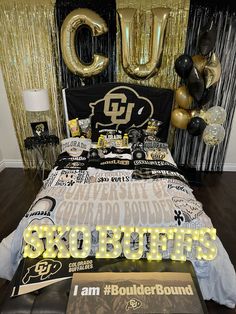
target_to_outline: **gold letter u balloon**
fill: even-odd
[[[84,8],[80,8],[73,11],[67,16],[62,25],[61,32],[61,45],[62,55],[65,63],[71,72],[78,75],[82,77],[88,77],[99,74],[101,72],[107,67],[108,63],[108,58],[102,55],[94,54],[92,63],[88,65],[82,63],[77,55],[75,48],[75,35],[76,31],[80,26],[85,25],[89,26],[92,32],[92,36],[98,36],[103,34],[107,32],[108,30],[106,23],[98,14],[93,11],[89,9]]]
[[[134,20],[136,9],[128,8],[118,9],[118,13],[120,18],[121,33],[122,47],[122,59],[123,67],[126,73],[130,76],[136,79],[146,79],[152,76],[156,73],[158,64],[160,66],[160,61],[163,48],[164,36],[168,17],[170,10],[167,8],[161,8],[160,7],[151,9],[153,17],[150,43],[150,47],[151,51],[149,60],[147,63],[143,64],[138,63],[134,56],[136,51],[134,43],[135,39]]]

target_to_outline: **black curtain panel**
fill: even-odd
[[[224,126],[226,134],[223,142],[217,146],[213,147],[206,146],[201,137],[193,137],[185,130],[176,129],[174,144],[173,155],[178,165],[196,168],[205,171],[222,171],[229,139],[236,102],[236,12],[236,1],[232,1],[210,0],[206,1],[200,0],[191,0],[186,47],[186,53],[192,56],[199,53],[198,48],[198,41],[200,32],[207,23],[214,21],[217,28],[217,34],[215,51],[221,63],[222,71],[220,80],[216,85],[208,107],[216,106],[222,106],[227,111],[227,117]]]
[[[76,32],[75,45],[76,50],[79,57],[84,63],[91,63],[93,54],[96,53],[101,54],[109,58],[109,63],[106,69],[98,75],[86,78],[82,78],[72,73],[67,67],[63,60],[59,44],[60,56],[61,78],[61,83],[63,87],[68,87],[72,88],[84,85],[91,85],[96,83],[109,82],[115,81],[116,73],[116,4],[115,0],[57,0],[55,9],[56,11],[56,15],[58,31],[58,38],[60,43],[60,31],[63,21],[70,12],[78,8],[87,8],[92,10],[102,17],[106,22],[108,29],[108,33],[97,37],[92,37],[90,30],[86,27],[82,27]]]

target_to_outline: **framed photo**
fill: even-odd
[[[34,136],[40,136],[47,135],[49,134],[48,125],[46,121],[42,121],[44,122],[33,122],[32,121],[31,126],[33,133]]]

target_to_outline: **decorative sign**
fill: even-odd
[[[99,238],[98,247],[96,253],[96,258],[117,258],[122,254],[128,259],[139,259],[145,256],[149,260],[162,260],[163,255],[167,249],[171,250],[170,259],[175,260],[186,261],[186,252],[193,252],[197,259],[211,260],[215,258],[217,254],[217,248],[214,242],[216,238],[216,229],[212,228],[206,228],[196,229],[171,227],[167,228],[163,227],[139,227],[123,226],[119,227],[115,226],[101,226],[95,226]],[[23,257],[38,258],[42,253],[44,258],[70,258],[71,256],[75,258],[85,258],[90,255],[91,247],[91,232],[88,226],[84,225],[72,226],[53,226],[31,225],[26,228],[23,235],[25,244]],[[144,237],[150,237],[150,246],[148,252],[144,252]],[[138,240],[133,244],[131,238],[133,234],[136,234]]]
[[[103,273],[75,273],[73,276],[70,294],[67,309],[67,314],[72,313],[125,313],[196,313],[200,314],[204,312],[190,273],[156,272],[139,272],[117,273],[105,272]]]
[[[97,142],[101,130],[106,129],[112,129],[121,131],[125,134],[129,128],[145,128],[151,118],[162,121],[163,125],[158,133],[158,137],[163,141],[167,141],[168,130],[168,126],[172,108],[173,98],[173,91],[169,89],[163,89],[131,84],[121,83],[111,83],[107,84],[102,84],[72,89],[65,89],[68,116],[69,120],[76,118],[80,120],[90,116],[91,121],[92,135],[92,141]]]
[[[72,258],[63,260],[63,262],[57,259],[47,258],[45,259],[39,258],[35,259],[23,259],[20,265],[19,273],[21,276],[15,281],[15,285],[13,288],[11,296],[15,296],[25,294],[33,291],[38,290],[55,283],[71,278],[74,272],[83,272],[97,271],[101,265],[100,260],[95,260],[94,258],[88,259],[76,259]],[[108,260],[101,260],[105,266],[106,265],[106,261],[110,263],[112,262]]]

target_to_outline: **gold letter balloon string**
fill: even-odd
[[[222,125],[226,119],[226,113],[225,109],[219,106],[214,106],[207,110],[213,97],[216,84],[220,78],[221,72],[221,67],[219,59],[213,51],[215,46],[216,36],[216,28],[213,22],[209,22],[202,30],[198,39],[198,46],[199,54],[192,56],[185,54],[180,55],[175,62],[175,71],[181,78],[183,84],[175,92],[175,108],[172,112],[171,119],[172,125],[177,128],[183,129],[187,129],[188,133],[193,136],[201,136],[206,145],[213,146],[220,144],[223,140],[225,135],[225,131]]]
[[[85,64],[81,61],[77,55],[75,47],[75,35],[78,28],[86,24],[91,30],[93,36],[99,36],[109,31],[108,30],[106,23],[98,14],[91,10],[86,8],[80,8],[74,10],[67,16],[62,25],[61,30],[61,45],[62,55],[65,63],[71,72],[82,77],[88,77],[96,75],[100,73],[105,70],[108,64],[108,58],[104,56],[98,54],[94,54],[93,58],[93,62],[90,64]]]

